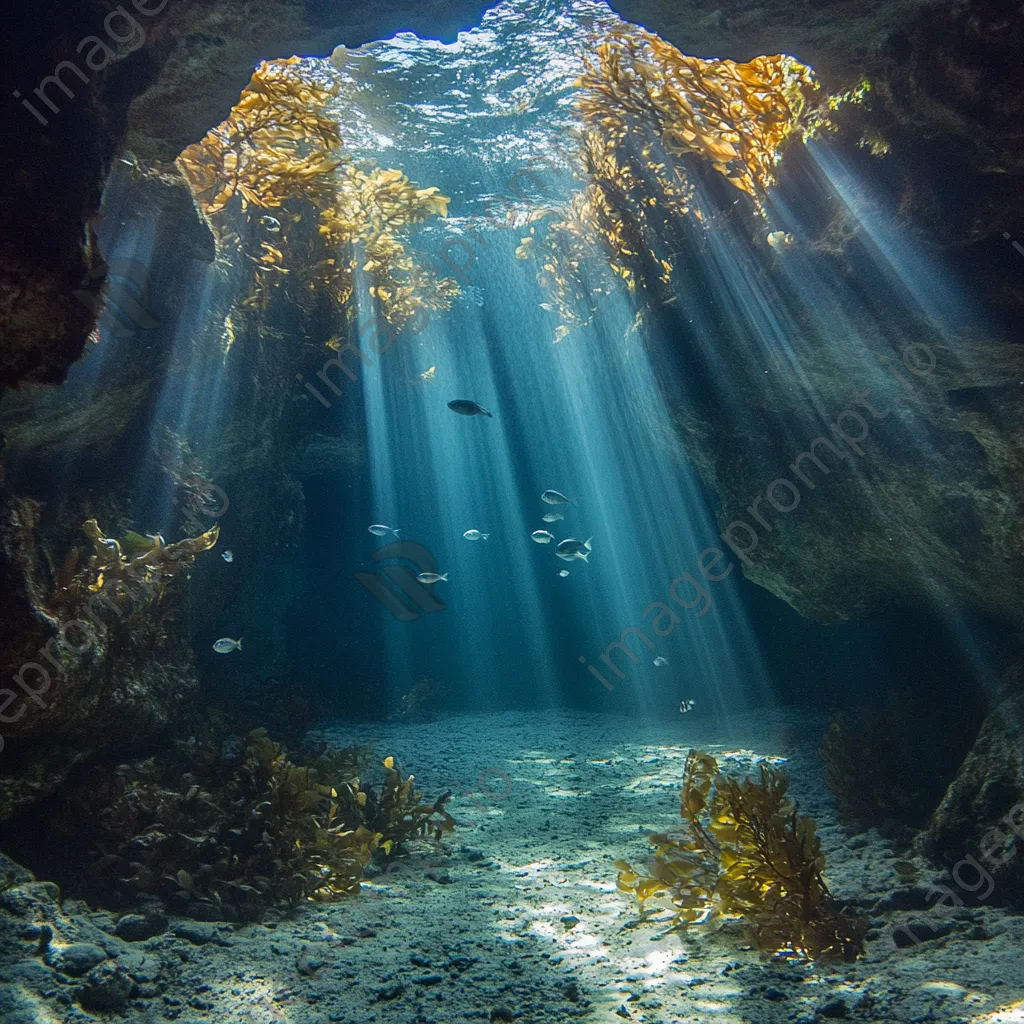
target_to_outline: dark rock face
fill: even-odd
[[[991,901],[1003,902],[1024,895],[1024,694],[1018,693],[1003,701],[987,718],[972,749],[935,814],[927,838],[928,850],[953,869],[955,882],[980,900],[988,890]],[[991,890],[982,871],[993,879]]]

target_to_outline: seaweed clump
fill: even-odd
[[[371,747],[328,748],[324,743],[296,761],[262,729],[253,730],[245,741],[230,738],[219,747],[207,740],[177,744],[174,756],[91,771],[62,795],[63,809],[52,817],[47,847],[60,849],[62,834],[74,838],[76,852],[87,846],[88,854],[58,873],[68,888],[103,906],[126,907],[157,899],[175,913],[208,920],[259,920],[272,908],[289,909],[304,901],[332,901],[357,893],[368,863],[396,858],[411,839],[440,838],[455,826],[445,807],[450,791],[429,804],[391,756],[382,761],[385,779],[377,789],[362,782],[359,775],[371,759]]]
[[[576,136],[584,186],[544,230],[532,226],[516,255],[536,259],[539,281],[551,299],[542,307],[560,315],[554,341],[593,321],[594,297],[623,284],[631,295],[639,286],[663,291],[665,301],[682,245],[681,220],[688,215],[706,221],[696,201],[695,181],[723,180],[749,197],[754,212],[764,216],[764,201],[785,147],[794,138],[806,139],[835,127],[831,114],[841,103],[862,101],[867,85],[840,96],[828,96],[809,67],[786,55],[759,56],[746,63],[688,57],[654,34],[635,26],[607,33],[595,46],[595,55],[578,81]]]
[[[340,108],[338,83],[325,84],[306,71],[300,58],[261,62],[228,118],[199,142],[185,149],[176,160],[200,208],[215,229],[220,250],[235,249],[249,277],[233,314],[225,320],[224,348],[229,350],[247,317],[265,314],[278,297],[307,315],[345,313],[352,334],[356,283],[365,280],[380,315],[397,334],[414,324],[422,331],[431,311],[447,311],[460,290],[456,281],[433,270],[406,243],[413,227],[435,217],[446,217],[450,200],[436,187],[417,188],[400,170],[381,168],[369,159],[358,166],[344,149],[338,120],[330,112]],[[337,352],[343,340],[334,336],[324,343]]]
[[[812,818],[798,815],[795,804],[787,797],[788,775],[762,763],[759,782],[749,778],[738,781],[720,773],[715,757],[695,749],[689,751],[680,803],[684,827],[680,834],[654,834],[650,838],[654,851],[650,874],[641,874],[624,861],[617,861],[619,890],[634,893],[642,903],[655,896],[668,894],[673,908],[673,926],[680,929],[717,920],[742,919],[761,955],[803,959],[838,958],[852,960],[862,952],[867,920],[841,912],[823,878],[825,860]]]
[[[861,709],[856,716],[840,713],[833,718],[819,751],[826,765],[826,784],[835,799],[840,820],[847,827],[863,829],[874,827],[889,838],[923,827],[955,776],[980,727],[985,702],[958,693],[942,704],[917,697],[907,691],[900,691],[871,706]]]

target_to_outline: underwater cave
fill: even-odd
[[[1024,120],[1024,10],[998,1],[705,6],[692,0],[403,0],[391,5],[91,0],[11,15],[0,251],[0,1014],[5,1024],[99,1020],[465,1024],[470,1021],[803,1024],[826,1020],[987,1024],[1024,1020],[1019,948],[1024,936]]]

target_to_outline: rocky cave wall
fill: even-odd
[[[459,29],[477,24],[487,3],[410,0],[402,4],[350,5],[342,13],[326,2],[141,1],[142,42],[118,41],[104,23],[109,8],[97,2],[19,9],[5,21],[10,134],[1,154],[4,185],[0,208],[0,388],[26,382],[58,384],[83,351],[95,315],[75,291],[99,292],[105,272],[93,230],[103,183],[114,160],[130,151],[139,161],[167,163],[228,113],[258,60],[297,52],[326,54],[340,42],[353,47],[404,29],[451,41]],[[657,32],[689,54],[744,58],[784,50],[811,64],[831,89],[868,77],[874,82],[873,127],[892,144],[893,176],[903,180],[905,224],[927,243],[966,252],[1001,233],[1024,235],[1024,207],[1019,198],[1024,162],[1024,73],[1020,60],[1024,20],[1015,4],[976,0],[955,5],[903,0],[867,6],[836,0],[765,5],[729,0],[711,11],[703,4],[662,0],[619,0],[618,13]],[[950,443],[960,451],[956,481],[902,473],[898,444],[873,471],[890,485],[892,508],[911,500],[930,507],[923,543],[937,564],[952,560],[966,537],[982,558],[962,575],[966,594],[984,613],[1019,622],[1019,552],[1008,549],[1019,514],[1020,406],[1005,390],[1021,373],[1019,345],[988,352],[989,378],[942,381],[945,396],[927,401],[921,413],[935,424],[957,412],[959,427],[945,423]],[[871,536],[851,530],[839,549],[805,542],[824,533],[813,516],[750,576],[808,615],[828,622],[861,614],[885,600],[890,570],[913,555],[875,530]],[[689,453],[726,508],[761,488],[785,450],[750,458],[748,442],[693,409],[680,411],[676,427],[694,442]],[[68,77],[73,93],[40,120],[10,97],[15,88],[27,96],[91,35],[107,40],[112,58],[84,82]],[[4,592],[30,594],[31,571],[17,550],[34,548],[31,509],[5,494]],[[48,636],[30,601],[16,601],[3,612],[11,651]],[[787,416],[802,413],[749,390],[746,399],[767,430]],[[1000,393],[1004,430],[995,429],[969,405],[978,388]],[[1003,280],[985,297],[1014,316],[1024,311],[1024,286]],[[973,806],[968,779],[957,795],[957,806]],[[820,586],[827,574],[840,573],[844,586]],[[34,771],[60,777],[44,758]],[[955,202],[951,180],[971,202]],[[197,247],[202,247],[202,226],[193,220]],[[995,594],[983,592],[991,578],[999,581]]]

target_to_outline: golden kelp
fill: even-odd
[[[534,258],[540,266],[537,277],[550,301],[543,307],[557,313],[561,322],[554,335],[557,343],[572,329],[592,323],[595,297],[610,293],[618,282],[634,293],[639,277],[655,279],[667,287],[673,267],[661,241],[660,227],[667,216],[682,216],[690,212],[694,190],[681,169],[656,158],[651,142],[638,149],[617,150],[610,140],[590,130],[579,137],[582,165],[588,184],[572,198],[562,217],[539,229],[534,225],[516,252],[517,258]]]
[[[383,763],[387,776],[380,789],[361,784],[358,775],[370,756],[367,747],[321,749],[308,758],[294,758],[261,727],[250,732],[239,757],[215,734],[201,735],[155,759],[98,769],[76,795],[72,815],[79,818],[63,825],[86,852],[74,862],[94,898],[103,903],[114,893],[120,898],[161,897],[172,910],[204,919],[258,920],[275,906],[284,909],[301,901],[332,901],[358,892],[370,860],[382,862],[401,856],[406,841],[429,835],[441,837],[455,824],[444,808],[450,792],[426,805],[389,756]]]
[[[312,313],[322,298],[349,313],[359,274],[368,277],[369,292],[386,320],[398,333],[424,310],[447,310],[459,292],[457,282],[419,264],[409,253],[404,240],[412,227],[434,216],[446,217],[449,200],[435,188],[417,188],[400,170],[357,166],[343,150],[339,124],[326,113],[338,89],[313,83],[303,76],[298,58],[261,63],[231,115],[199,143],[186,149],[177,160],[205,214],[213,219],[221,248],[234,248],[249,264],[249,281],[237,308],[240,314],[264,313],[278,292],[306,313]],[[247,223],[241,232],[222,219],[234,196]],[[228,352],[235,339],[237,323],[225,324],[224,347]],[[277,215],[271,219],[262,210],[274,207]]]
[[[586,125],[601,132],[615,146],[621,146],[637,127],[657,137],[666,153],[673,156],[693,154],[706,159],[735,186],[759,202],[766,189],[775,182],[774,170],[785,142],[792,135],[824,127],[824,118],[810,116],[827,101],[812,70],[788,55],[760,56],[743,65],[730,60],[707,60],[687,56],[654,34],[635,27],[612,33],[597,49],[597,65],[587,61],[587,70],[578,83],[583,92],[577,104]]]
[[[338,123],[323,112],[338,89],[310,82],[298,72],[299,57],[261,62],[226,120],[180,154],[177,161],[204,213],[209,217],[221,211],[237,194],[244,209],[249,203],[261,207],[278,207],[288,198],[306,198],[316,201],[330,194],[330,174],[340,163],[332,154],[342,144]]]
[[[320,212],[318,229],[323,258],[300,266],[301,282],[312,291],[324,290],[340,308],[350,303],[358,274],[366,275],[371,293],[389,324],[399,332],[424,310],[447,310],[460,291],[456,282],[422,266],[409,253],[401,237],[412,227],[434,216],[446,217],[449,200],[435,187],[419,189],[399,170],[374,168],[368,172],[348,163],[340,171],[333,201]]]
[[[642,901],[667,893],[672,903],[674,925],[679,929],[720,919],[744,919],[761,954],[810,959],[836,957],[851,960],[862,952],[867,920],[842,913],[823,880],[825,860],[812,818],[797,815],[795,804],[787,798],[788,778],[782,771],[761,764],[759,782],[749,778],[738,781],[720,773],[715,757],[692,749],[687,758],[681,799],[682,833],[651,835],[654,852],[650,875],[641,873],[619,860],[618,889],[635,894]]]
[[[631,294],[640,286],[666,292],[673,273],[679,219],[690,214],[702,220],[685,160],[702,159],[736,188],[750,196],[755,209],[763,212],[764,193],[775,182],[775,168],[786,142],[793,136],[807,137],[832,126],[828,113],[841,102],[860,100],[864,90],[832,98],[825,96],[811,69],[787,55],[761,56],[747,63],[687,57],[655,35],[637,27],[627,26],[603,36],[577,85],[578,141],[585,185],[544,229],[532,226],[516,255],[536,259],[539,279],[551,301],[545,305],[561,319],[554,340],[592,322],[595,297],[623,283]]]

